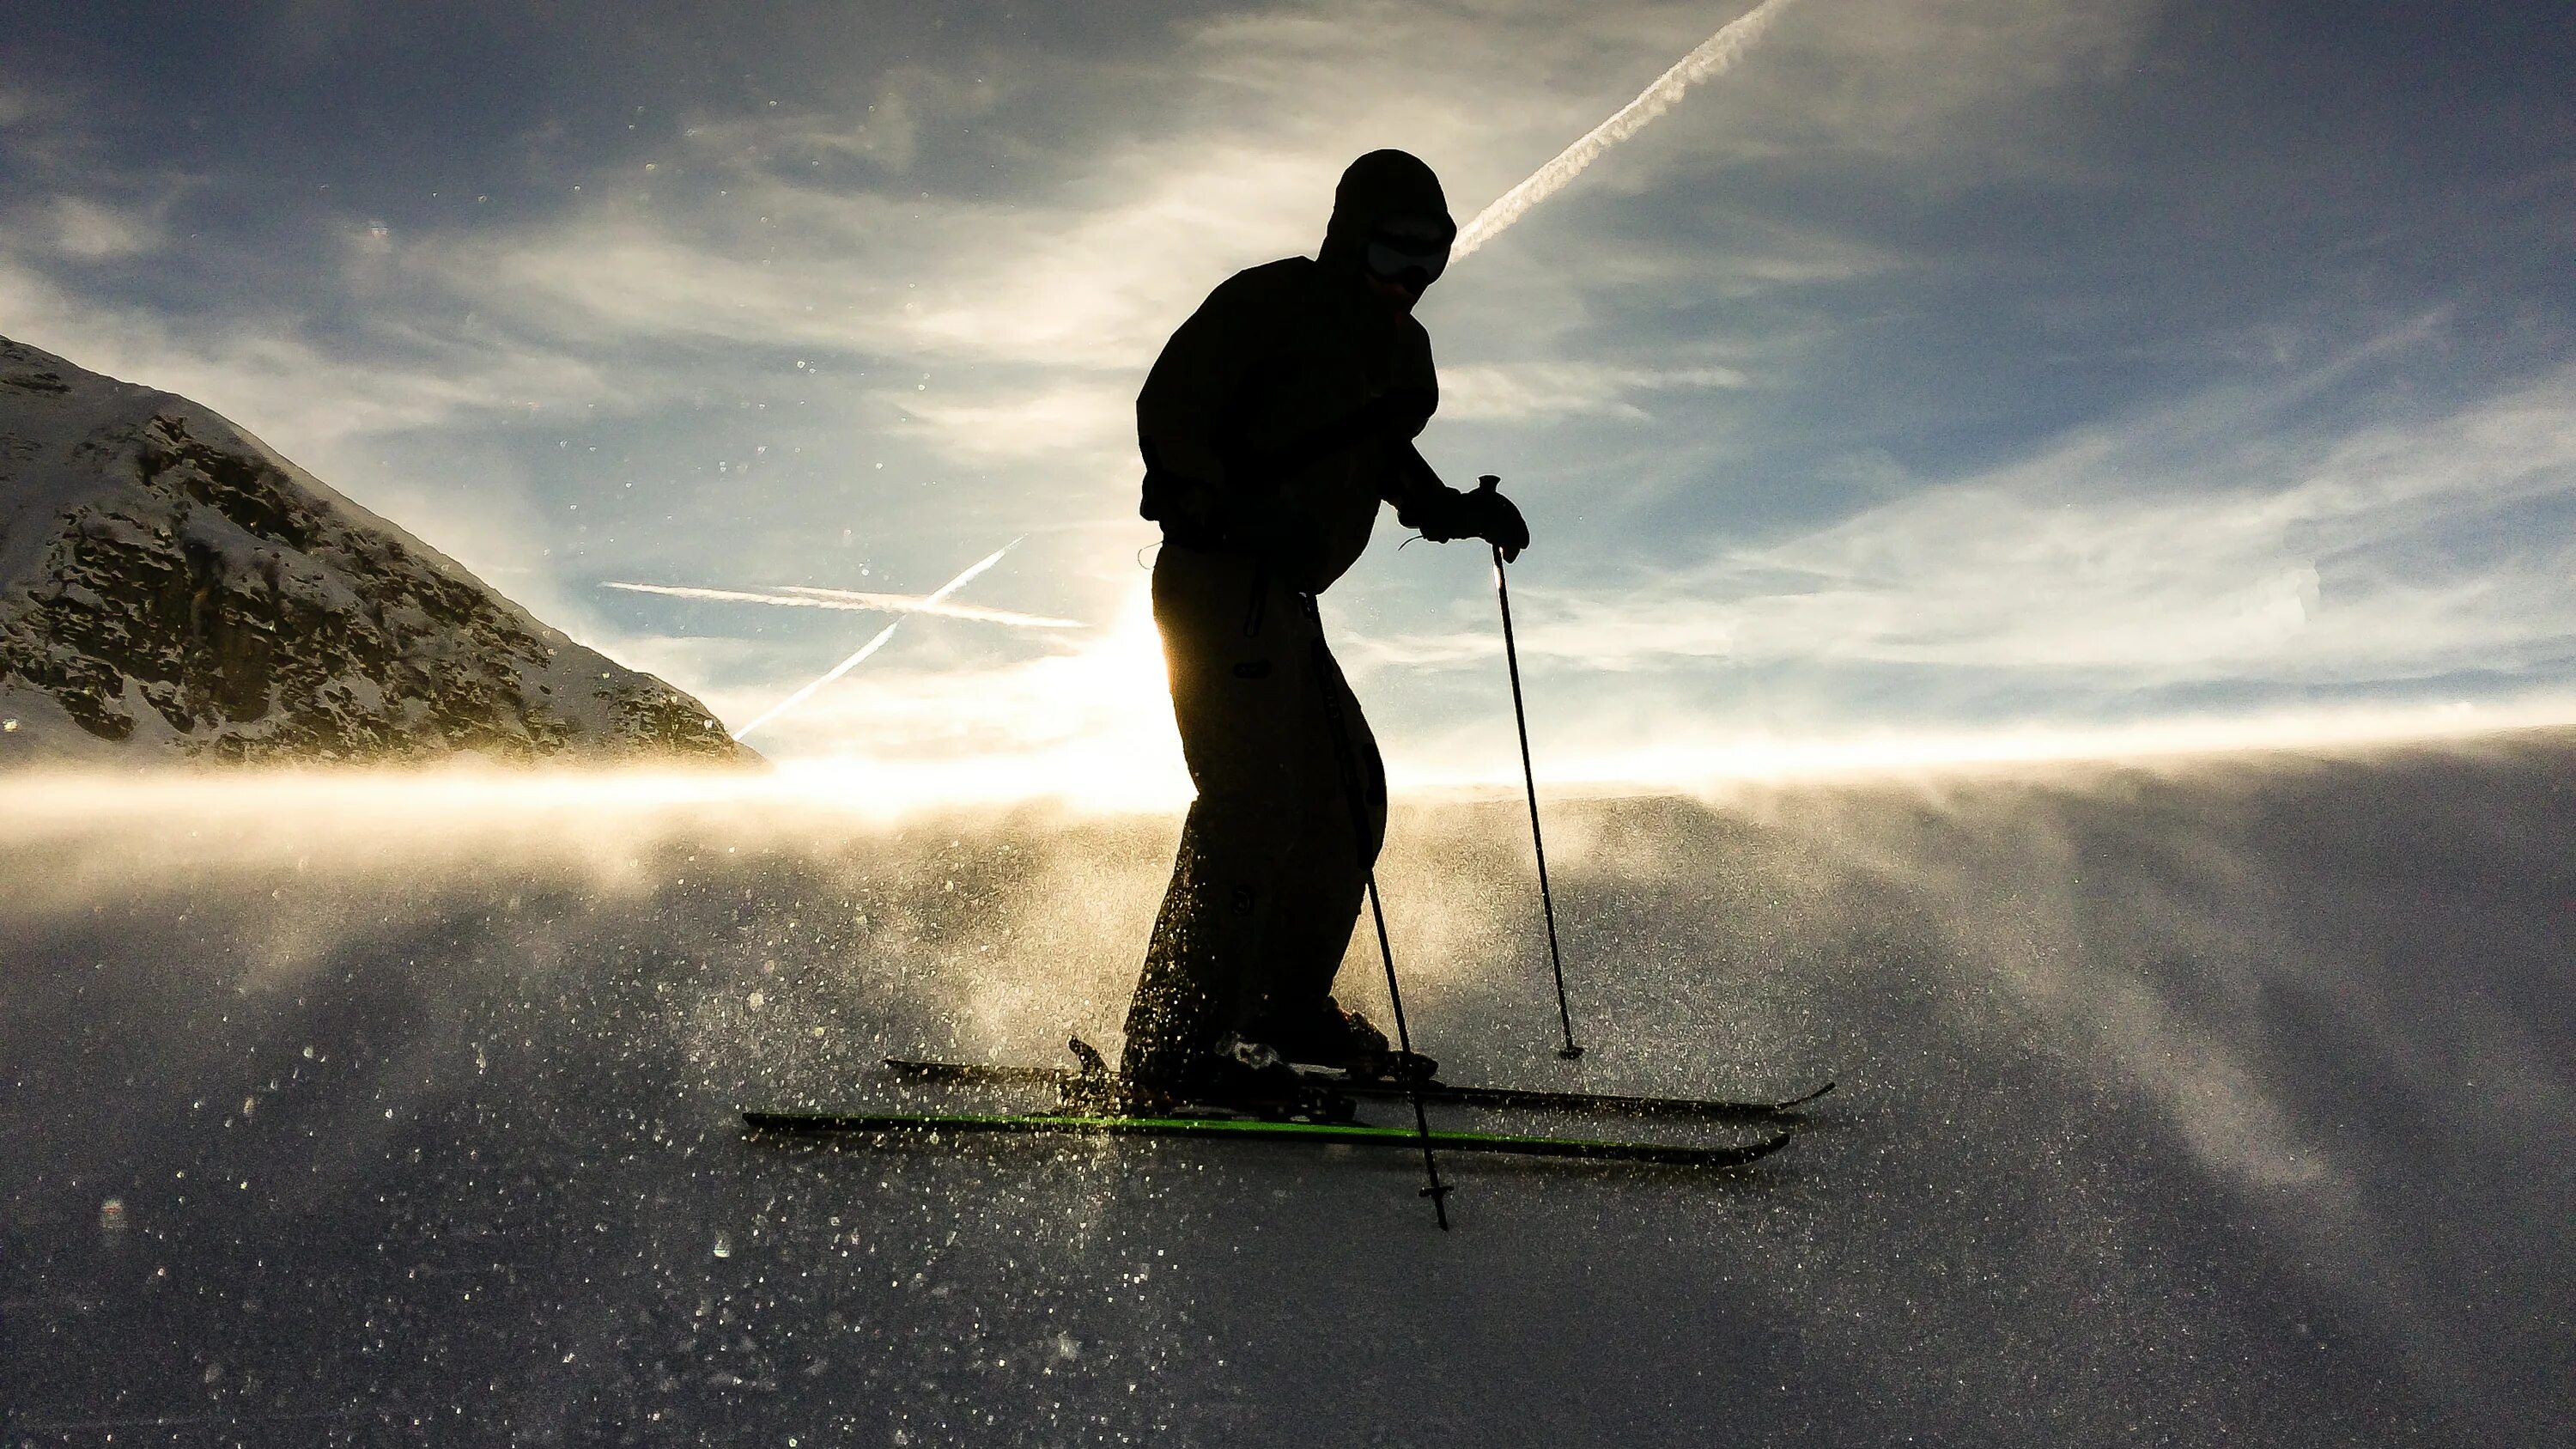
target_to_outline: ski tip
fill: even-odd
[[[1789,1145],[1800,1134],[1790,1130],[1783,1130],[1757,1141],[1732,1148],[1716,1149],[1689,1165],[1706,1169],[1723,1170],[1748,1166],[1765,1159]]]
[[[1835,1090],[1836,1083],[1830,1080],[1802,1095],[1776,1104],[1775,1110],[1785,1112],[1809,1105],[1821,1099]]]
[[[1622,1151],[1600,1154],[1602,1166],[1668,1167],[1690,1171],[1724,1171],[1749,1167],[1786,1147],[1800,1135],[1796,1130],[1781,1130],[1756,1141],[1730,1146],[1676,1146],[1664,1148],[1641,1144],[1622,1144]]]

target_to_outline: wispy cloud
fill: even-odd
[[[1454,420],[1538,421],[1560,417],[1591,415],[1644,420],[1649,409],[1632,400],[1635,394],[1743,388],[1750,380],[1745,372],[1731,367],[1645,367],[1573,362],[1569,363],[1473,364],[1445,369],[1441,376],[1441,416]]]
[[[297,319],[282,315],[177,320],[147,307],[106,305],[73,294],[19,260],[0,252],[0,311],[13,335],[67,356],[84,367],[189,397],[215,409],[297,456],[353,436],[395,433],[477,416],[525,415],[533,409],[581,405],[613,392],[600,365],[568,353],[503,339],[417,332],[396,324],[387,330],[409,356],[388,348],[358,360],[304,337]]]
[[[890,432],[921,442],[950,460],[985,466],[1023,466],[1041,462],[1061,468],[1071,459],[1134,474],[1134,403],[1129,379],[1057,374],[1038,379],[942,377],[938,393],[898,387],[870,394],[871,403],[892,417]]]
[[[2101,689],[2209,681],[2428,677],[2468,669],[2514,670],[2576,657],[2576,619],[2566,582],[2576,575],[2576,536],[2530,523],[2576,512],[2576,369],[2566,369],[2442,416],[2313,437],[2290,432],[2276,412],[2310,390],[2304,380],[2259,407],[2236,395],[2213,396],[2121,427],[2090,429],[2026,460],[1966,479],[1918,483],[1893,500],[1822,528],[1660,573],[1627,589],[1568,591],[1524,584],[1523,652],[1613,670],[1669,670],[1711,660],[1750,664],[1941,666],[2090,676]],[[1486,628],[1391,636],[1353,646],[1365,658],[1419,666],[1484,659],[1499,646]]]
[[[137,256],[159,248],[165,238],[161,221],[147,209],[117,206],[78,196],[58,197],[48,210],[55,247],[66,256],[86,261]]]

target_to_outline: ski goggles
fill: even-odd
[[[1439,278],[1447,263],[1454,228],[1423,222],[1399,222],[1377,230],[1368,237],[1363,252],[1364,265],[1373,276],[1420,290]]]

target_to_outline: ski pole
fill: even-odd
[[[1405,1063],[1407,1095],[1415,1116],[1428,1185],[1419,1192],[1433,1201],[1437,1224],[1444,1232],[1450,1229],[1444,1201],[1451,1188],[1443,1183],[1439,1175],[1420,1085],[1409,1075],[1413,1055],[1392,952],[1363,817],[1357,765],[1338,698],[1327,681],[1337,674],[1322,636],[1319,609],[1313,595],[1300,592],[1298,598],[1313,629],[1312,667],[1339,769],[1354,838],[1354,846],[1381,953],[1401,1062]]]
[[[1398,1047],[1409,1074],[1412,1059],[1407,1022],[1396,977],[1382,904],[1372,867],[1366,869],[1364,879],[1386,975],[1392,1013],[1397,1029]],[[1437,1225],[1445,1232],[1451,1227],[1445,1210],[1445,1197],[1451,1190],[1439,1177],[1423,1098],[1417,1082],[1408,1074],[1406,1082],[1408,1099],[1412,1108],[1425,1165],[1427,1184],[1419,1193],[1433,1200]]]
[[[1537,872],[1563,1038],[1557,1054],[1565,1060],[1580,1059],[1585,1049],[1574,1041],[1543,843],[1520,674],[1502,548],[1496,544],[1492,553],[1521,758],[1523,763]],[[1499,475],[1482,475],[1478,483],[1479,492],[1492,492],[1500,482]]]

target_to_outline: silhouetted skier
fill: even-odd
[[[1391,1056],[1385,1035],[1330,996],[1385,826],[1383,765],[1354,697],[1322,644],[1313,600],[1362,554],[1382,500],[1429,539],[1484,538],[1513,557],[1529,540],[1520,512],[1497,492],[1448,489],[1412,445],[1438,404],[1429,340],[1410,310],[1443,268],[1456,231],[1435,174],[1413,155],[1385,149],[1361,157],[1344,173],[1317,257],[1294,257],[1242,271],[1219,286],[1169,340],[1138,398],[1145,517],[1163,526],[1152,591],[1184,753],[1197,792],[1127,1020],[1123,1072],[1137,1087],[1178,1098],[1260,1106],[1294,1098],[1287,1061],[1382,1068]]]

